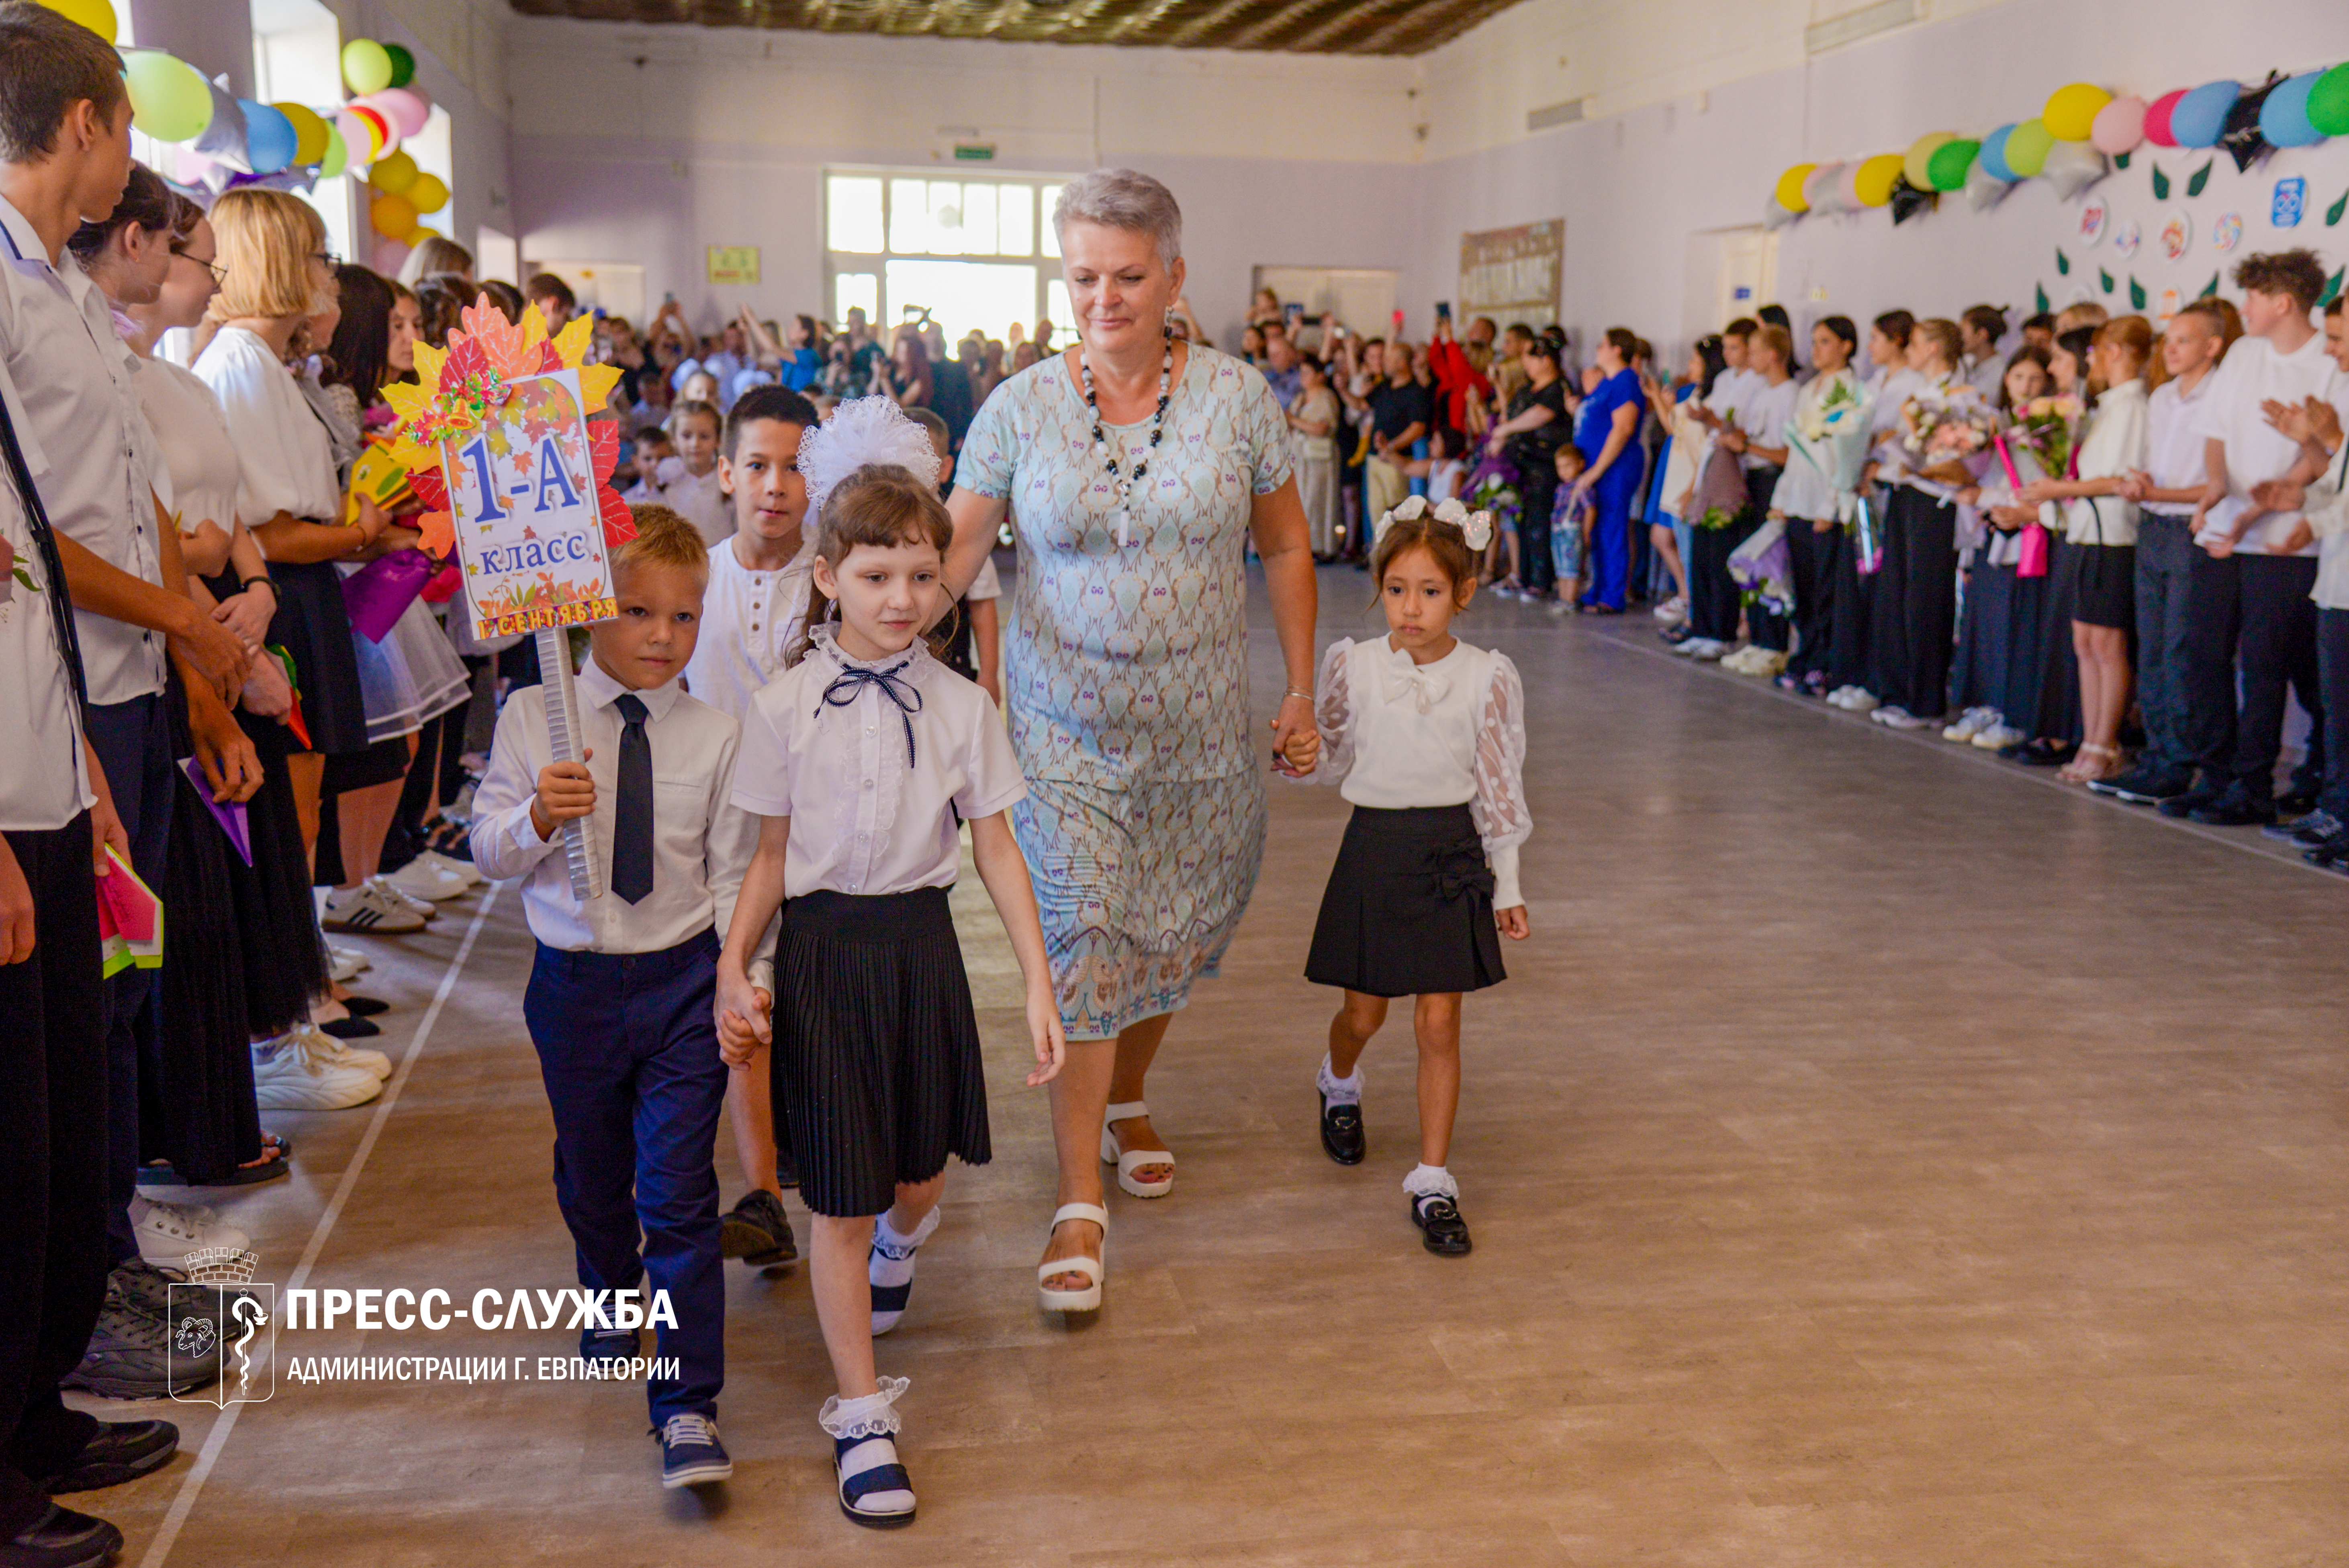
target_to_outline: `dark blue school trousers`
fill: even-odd
[[[667,950],[631,954],[564,952],[540,943],[525,997],[525,1019],[538,1054],[556,1130],[553,1173],[560,1209],[574,1240],[579,1283],[589,1291],[640,1289],[647,1312],[653,1291],[667,1291],[678,1325],[658,1329],[657,1357],[677,1359],[678,1376],[648,1382],[648,1404],[655,1427],[680,1412],[712,1416],[723,1378],[724,1295],[715,1140],[728,1080],[713,1023],[718,936],[709,930]]]

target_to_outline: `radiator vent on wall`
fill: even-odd
[[[1529,133],[1580,121],[1585,119],[1588,98],[1578,98],[1528,112],[1526,119],[1526,129]]]
[[[1810,26],[1806,29],[1805,39],[1807,53],[1816,56],[1871,36],[1922,20],[1925,0],[1883,0]]]

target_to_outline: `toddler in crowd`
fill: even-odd
[[[1550,547],[1558,589],[1549,608],[1561,617],[1579,599],[1581,571],[1595,505],[1592,493],[1575,485],[1588,462],[1579,448],[1570,444],[1561,447],[1554,459],[1558,485],[1553,502],[1550,533]]]
[[[719,468],[723,419],[714,402],[688,397],[676,404],[665,427],[675,447],[675,456],[658,462],[635,499],[664,506],[686,518],[701,532],[706,544],[714,545],[731,534],[735,525],[732,504],[727,495]]]
[[[917,1248],[936,1229],[947,1156],[985,1164],[990,1145],[978,1032],[947,900],[960,866],[958,822],[969,823],[974,858],[1021,966],[1040,1086],[1059,1073],[1066,1048],[1030,881],[1004,813],[1027,789],[993,702],[938,662],[920,634],[942,610],[941,563],[952,533],[927,437],[885,398],[853,401],[802,440],[799,461],[818,519],[810,627],[787,670],[757,695],[745,725],[747,749],[734,780],[734,803],[761,819],[760,836],[719,960],[718,1020],[727,1061],[745,1066],[759,1044],[771,1044],[775,1099],[791,1128],[803,1198],[812,1212],[811,1283],[838,1387],[818,1416],[834,1443],[837,1499],[849,1519],[873,1526],[910,1522],[916,1499],[894,1442],[906,1378],[878,1378],[872,1341],[906,1309]],[[779,908],[785,913],[772,1004],[748,974],[750,960]],[[1106,1222],[1098,1205],[1080,1205],[1083,1218]]]
[[[647,1290],[646,1320],[657,1326],[657,1356],[678,1372],[648,1381],[648,1403],[669,1489],[725,1480],[732,1470],[713,1420],[723,1374],[725,1306],[713,1143],[727,1082],[713,1014],[719,949],[713,917],[740,884],[743,864],[728,847],[748,840],[730,800],[740,729],[735,720],[686,694],[678,681],[694,654],[709,557],[692,526],[664,508],[635,508],[636,535],[610,555],[618,615],[589,627],[590,655],[577,676],[584,760],[552,760],[543,685],[513,691],[498,721],[488,770],[475,792],[471,842],[475,864],[490,879],[525,878],[522,901],[538,945],[523,1006],[556,1127],[554,1185],[575,1246],[579,1284],[594,1294]],[[608,891],[583,903],[574,893],[559,837],[565,822],[585,818],[609,869]],[[638,1330],[608,1318],[584,1330],[582,1357],[616,1363],[638,1355]]]
[[[1390,634],[1366,644],[1340,638],[1325,655],[1315,694],[1320,758],[1292,753],[1288,761],[1306,778],[1336,785],[1355,807],[1321,903],[1305,973],[1310,981],[1344,989],[1318,1077],[1324,1151],[1343,1166],[1366,1158],[1360,1058],[1396,996],[1413,996],[1418,1048],[1419,1162],[1402,1182],[1426,1249],[1441,1255],[1464,1255],[1473,1245],[1447,1159],[1459,1099],[1461,996],[1506,979],[1498,934],[1522,941],[1531,930],[1518,881],[1518,848],[1532,830],[1521,777],[1526,746],[1523,686],[1508,657],[1459,642],[1450,625],[1475,593],[1478,558],[1490,541],[1491,519],[1451,502],[1432,511],[1416,497],[1381,519],[1371,565]]]

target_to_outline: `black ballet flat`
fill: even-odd
[[[388,1011],[391,1005],[377,998],[354,994],[343,999],[341,1004],[351,1016],[357,1018],[372,1018]]]
[[[1410,1210],[1413,1222],[1422,1230],[1424,1247],[1431,1253],[1444,1256],[1465,1256],[1474,1247],[1467,1224],[1460,1213],[1455,1200],[1441,1194],[1412,1197]]]
[[[1332,1161],[1343,1166],[1360,1165],[1366,1156],[1366,1135],[1359,1104],[1331,1104],[1324,1095],[1321,1099],[1320,1139],[1325,1151]]]
[[[321,1032],[337,1039],[354,1039],[376,1037],[382,1033],[380,1026],[362,1017],[355,1016],[328,1021],[316,1026]]]

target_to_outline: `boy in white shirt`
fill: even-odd
[[[733,508],[731,532],[709,549],[709,575],[698,639],[686,671],[688,690],[740,723],[760,690],[781,672],[804,625],[812,557],[802,536],[807,489],[797,467],[800,438],[820,422],[804,397],[776,385],[750,390],[729,415],[717,470]],[[728,1117],[749,1191],[723,1217],[724,1254],[761,1267],[798,1255],[781,1193],[786,1184],[797,1186],[787,1129],[774,1114],[763,1047],[758,1061],[730,1072],[727,1094]],[[753,967],[753,980],[771,996],[771,930]],[[743,817],[750,837],[730,850],[737,878],[755,847],[755,822]],[[718,911],[720,926],[730,922],[731,898]]]
[[[2279,813],[2272,776],[2280,751],[2288,689],[2317,720],[2306,758],[2282,805],[2302,812],[2312,806],[2323,769],[2313,590],[2317,567],[2315,544],[2299,511],[2267,511],[2251,499],[2253,486],[2287,476],[2300,455],[2298,444],[2266,423],[2264,404],[2333,400],[2343,379],[2309,316],[2326,283],[2323,267],[2313,253],[2303,249],[2248,256],[2233,271],[2242,289],[2245,332],[2216,372],[2197,428],[2206,438],[2206,487],[2195,515],[2197,542],[2215,557],[2240,556],[2241,700],[2230,779],[2222,794],[2197,801],[2189,795],[2162,803],[2162,811],[2213,826],[2271,823]]]
[[[666,427],[676,447],[676,456],[659,461],[647,488],[649,500],[684,517],[700,531],[706,545],[715,545],[729,536],[735,528],[734,508],[718,468],[724,420],[715,404],[696,398],[678,402]]]
[[[999,708],[1003,701],[1000,682],[1000,580],[990,553],[961,598],[956,633],[941,657],[942,662],[984,689]],[[942,500],[950,492],[955,465],[947,424],[936,411],[918,407],[906,413],[929,437],[939,463],[939,488]]]
[[[740,728],[734,719],[687,694],[678,682],[695,648],[708,574],[708,553],[690,524],[663,508],[636,508],[636,536],[611,553],[618,615],[590,627],[591,654],[578,677],[585,761],[552,762],[543,685],[515,692],[501,716],[488,770],[476,793],[471,838],[476,865],[492,879],[526,878],[521,897],[538,947],[523,1004],[557,1131],[554,1178],[559,1204],[575,1242],[579,1284],[615,1309],[583,1332],[581,1356],[611,1363],[637,1357],[637,1321],[657,1327],[657,1357],[675,1363],[677,1376],[651,1377],[647,1389],[667,1488],[708,1484],[732,1473],[713,1419],[723,1375],[724,1292],[713,1145],[728,1078],[714,1026],[718,910],[732,906],[745,865],[728,850],[745,836],[730,796]],[[574,895],[560,840],[564,824],[583,818],[605,851],[608,889],[585,903]]]

